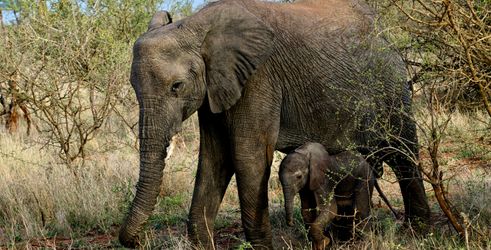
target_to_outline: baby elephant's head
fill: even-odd
[[[286,156],[283,160],[280,166],[279,175],[284,194],[287,224],[291,226],[293,225],[293,203],[295,195],[303,188],[306,188],[312,191],[318,190],[324,183],[326,178],[325,177],[326,168],[330,165],[331,158],[323,145],[316,143],[308,142]]]
[[[308,156],[303,153],[295,151],[289,154],[285,157],[281,163],[279,173],[280,180],[282,187],[284,195],[287,224],[290,226],[293,226],[293,204],[295,195],[304,187],[307,183],[309,172],[309,160]]]

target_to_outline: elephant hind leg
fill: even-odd
[[[336,218],[332,224],[331,228],[335,239],[342,241],[347,241],[353,238],[354,215],[355,211],[353,205],[349,205],[347,206],[338,206],[338,213],[339,217]]]
[[[430,210],[425,191],[421,174],[417,166],[411,161],[405,157],[400,155],[393,155],[387,162],[392,168],[396,174],[404,201],[404,205],[406,217],[406,220],[413,221],[418,221],[427,224],[430,218]]]
[[[247,240],[251,243],[254,249],[272,249],[272,242],[271,227],[269,218],[268,201],[268,181],[270,174],[270,168],[262,166],[260,167],[254,167],[255,174],[237,172],[236,176],[239,194],[242,222]]]

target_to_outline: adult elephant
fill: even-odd
[[[200,133],[200,149],[198,166],[188,225],[190,236],[205,247],[211,247],[210,233],[222,199],[232,175],[236,175],[243,225],[247,240],[256,248],[272,248],[271,232],[268,209],[268,182],[274,149],[286,152],[308,141],[320,142],[331,153],[350,148],[372,156],[372,161],[379,165],[382,160],[391,165],[398,177],[408,218],[428,219],[429,209],[420,174],[414,163],[405,156],[417,156],[415,124],[410,113],[410,91],[406,83],[404,64],[395,52],[387,48],[386,42],[373,32],[375,27],[370,9],[364,3],[348,0],[329,0],[283,4],[242,0],[225,0],[208,5],[194,15],[174,23],[166,12],[157,13],[149,25],[149,30],[138,39],[134,46],[131,79],[140,107],[139,125],[140,143],[140,174],[135,197],[119,235],[122,244],[129,247],[138,245],[138,234],[155,206],[162,178],[167,146],[171,137],[180,130],[182,122],[198,110]]]

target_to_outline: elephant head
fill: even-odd
[[[232,107],[241,97],[243,88],[256,69],[261,66],[271,53],[273,42],[273,31],[238,3],[229,1],[225,4],[211,4],[191,17],[173,23],[169,14],[165,12],[158,12],[150,22],[148,31],[139,38],[134,45],[131,72],[131,83],[136,93],[139,105],[140,172],[135,197],[120,231],[119,239],[124,246],[133,247],[139,244],[138,235],[155,206],[163,175],[167,147],[172,136],[180,130],[183,121],[200,108],[216,113],[222,112]]]
[[[331,162],[332,160],[322,144],[316,143],[306,143],[286,156],[281,163],[279,172],[280,180],[284,194],[286,217],[287,224],[291,226],[293,225],[293,205],[294,197],[301,189],[306,188],[311,191],[315,191],[325,184],[327,171],[330,166],[335,166]]]

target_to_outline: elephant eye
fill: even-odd
[[[183,86],[183,82],[181,81],[175,81],[172,85],[171,90],[173,93],[177,93],[182,87]]]
[[[296,177],[297,179],[301,179],[301,175],[297,175]]]

